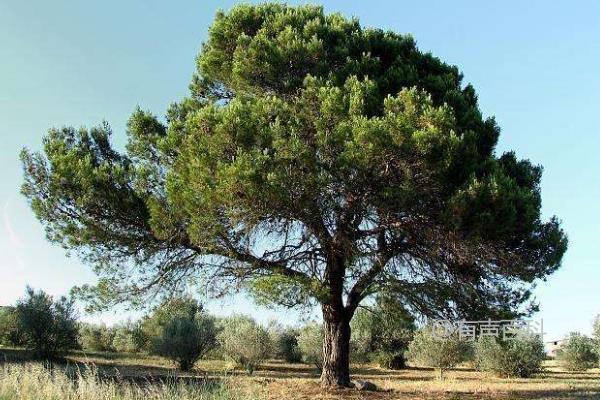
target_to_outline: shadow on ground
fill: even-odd
[[[600,399],[600,371],[572,372],[549,369],[532,378],[508,380],[487,377],[481,373],[469,368],[461,368],[449,371],[447,381],[436,381],[433,369],[413,367],[401,370],[386,370],[367,365],[356,365],[352,370],[353,377],[373,381],[383,389],[377,392],[360,392],[352,389],[324,390],[319,386],[319,371],[313,366],[302,364],[289,364],[281,361],[273,360],[263,365],[250,377],[245,371],[232,369],[225,362],[217,360],[206,360],[199,362],[193,371],[184,373],[176,370],[173,366],[161,359],[149,356],[114,353],[88,352],[74,352],[58,360],[46,364],[46,368],[61,368],[74,380],[92,370],[101,380],[107,380],[132,383],[139,386],[176,383],[207,386],[216,385],[227,379],[236,378],[235,385],[249,383],[263,387],[268,399],[341,399],[390,400],[394,399],[413,400],[421,399],[468,400],[482,399],[505,400],[511,399],[566,400]],[[33,361],[31,352],[19,349],[0,349],[0,363],[19,363]]]

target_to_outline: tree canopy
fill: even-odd
[[[22,152],[25,180],[22,190],[52,240],[83,256],[101,277],[98,286],[80,291],[98,308],[122,301],[145,301],[146,295],[203,283],[220,294],[245,284],[262,300],[290,306],[314,301],[323,305],[324,315],[334,313],[349,319],[363,298],[384,289],[398,294],[413,314],[486,317],[524,312],[520,306],[529,299],[531,284],[557,270],[568,243],[557,218],[541,220],[540,167],[509,152],[498,156],[495,151],[500,130],[493,118],[483,118],[473,86],[465,85],[460,70],[418,50],[412,37],[377,29],[368,29],[338,14],[325,14],[320,6],[238,5],[226,13],[218,13],[198,57],[190,96],[171,106],[164,121],[138,108],[129,119],[126,151],[119,151],[110,144],[111,129],[105,124],[92,129],[52,128],[44,139],[44,153]]]

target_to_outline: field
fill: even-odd
[[[381,389],[376,392],[360,392],[353,389],[332,391],[325,391],[319,388],[317,371],[310,366],[301,364],[287,364],[274,360],[265,364],[251,376],[233,368],[227,362],[215,360],[200,361],[193,373],[184,374],[176,371],[170,363],[160,358],[147,356],[135,356],[111,353],[73,353],[67,357],[67,363],[56,364],[52,369],[26,360],[26,353],[16,350],[0,352],[0,400],[87,399],[91,400],[170,399],[203,399],[207,400],[232,399],[422,399],[600,399],[600,370],[596,369],[581,373],[563,372],[548,360],[544,372],[531,379],[501,379],[490,377],[466,367],[448,371],[444,380],[436,380],[431,369],[414,368],[398,371],[390,371],[371,366],[355,366],[352,377],[372,381]]]

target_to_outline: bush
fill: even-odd
[[[217,332],[214,319],[206,315],[199,315],[192,318],[180,316],[176,316],[163,326],[161,335],[154,342],[153,349],[155,354],[165,357],[177,363],[182,371],[187,371],[191,369],[196,361],[201,358],[216,346],[217,342],[216,340]]]
[[[140,336],[141,332],[139,323],[133,323],[130,322],[113,328],[115,333],[112,343],[112,347],[115,351],[125,353],[136,353],[142,350],[144,344],[143,340],[140,340]]]
[[[111,352],[115,351],[113,344],[115,336],[115,330],[103,324],[99,325],[87,324],[81,324],[79,329],[80,333],[80,345],[84,350],[104,352]]]
[[[313,323],[309,323],[302,328],[298,337],[298,344],[302,357],[302,361],[308,364],[313,364],[320,370],[323,368],[323,346],[324,332],[321,324]]]
[[[301,362],[302,356],[298,344],[298,339],[299,333],[297,329],[291,328],[284,328],[272,333],[271,340],[273,344],[275,357],[283,360],[289,363],[296,363]]]
[[[25,343],[25,337],[19,326],[14,307],[0,307],[0,345],[7,346],[23,346]]]
[[[404,369],[406,366],[406,355],[404,351],[393,352],[385,351],[381,351],[372,355],[372,359],[382,368],[397,370],[400,369]]]
[[[455,334],[448,337],[440,337],[435,335],[430,327],[426,327],[416,332],[413,339],[408,346],[407,357],[411,362],[420,365],[435,368],[438,372],[438,376],[442,379],[444,371],[453,367],[469,358],[471,351],[471,346],[469,342],[461,339]]]
[[[138,347],[144,351],[151,352],[155,340],[161,336],[164,326],[174,318],[179,317],[188,318],[192,318],[202,312],[203,306],[196,300],[189,296],[182,296],[167,299],[153,309],[149,314],[144,317],[140,323],[140,327],[134,333],[134,338]]]
[[[15,316],[19,330],[23,333],[25,346],[33,351],[34,358],[52,359],[64,351],[78,346],[77,338],[78,334],[76,317],[72,301],[62,296],[57,302],[51,296],[42,291],[36,292],[31,288],[27,286],[25,298],[18,301],[15,310]]]
[[[405,367],[405,353],[414,331],[414,319],[397,297],[391,294],[383,294],[378,297],[372,310],[361,309],[357,311],[351,323],[351,358],[353,362],[364,363],[368,361],[376,361],[380,367],[391,369],[400,369]]]
[[[131,332],[126,329],[122,328],[116,329],[112,344],[112,348],[117,352],[124,353],[136,353],[138,350],[135,341]]]
[[[571,333],[567,340],[557,352],[557,359],[562,368],[571,371],[584,371],[595,367],[598,361],[598,357],[595,351],[595,344],[593,340],[578,333]]]
[[[372,338],[369,331],[363,330],[358,330],[353,327],[351,328],[350,351],[350,362],[353,363],[364,364],[369,362],[374,356],[372,345]]]
[[[599,315],[594,319],[593,328],[593,335],[595,348],[595,352],[600,363],[600,315]]]
[[[245,368],[251,375],[258,365],[268,357],[271,352],[272,346],[269,335],[267,330],[256,323],[251,317],[236,315],[222,320],[222,329],[218,336],[218,340],[225,356],[231,359],[238,365]]]
[[[492,337],[480,337],[477,341],[475,347],[475,366],[478,370],[492,373],[499,377],[519,377],[524,378],[529,377],[541,370],[542,365],[545,355],[543,344],[538,335],[521,334],[510,340],[503,341]]]

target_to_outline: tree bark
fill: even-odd
[[[324,305],[323,308],[323,325],[324,329],[323,352],[323,367],[321,377],[321,385],[328,388],[337,387],[350,387],[349,359],[350,333],[350,320],[343,309]]]

